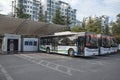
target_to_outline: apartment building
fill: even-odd
[[[59,7],[59,0],[41,0],[42,7],[43,13],[45,16],[47,22],[51,23],[52,21],[52,19],[55,14],[56,9]]]
[[[39,19],[39,14],[41,9],[41,5],[40,0],[16,0],[16,5],[18,8],[21,4],[22,6],[23,4],[24,8],[23,12],[30,15],[30,19],[36,21],[40,20]]]
[[[109,17],[105,15],[104,15],[100,17],[101,21],[101,25],[103,30],[105,30],[109,23]]]
[[[75,26],[76,24],[76,14],[77,10],[72,8],[70,5],[70,4],[67,3],[59,0],[16,0],[17,6],[18,8],[21,3],[24,7],[24,11],[23,9],[24,13],[31,15],[29,16],[31,16],[30,19],[35,21],[39,21],[38,20],[40,16],[39,15],[41,11],[44,15],[45,16],[45,20],[49,23],[52,23],[53,15],[54,17],[57,8],[59,8],[62,16],[64,16],[65,21],[66,20],[68,16],[70,18],[71,24],[68,26]]]
[[[76,22],[76,12],[77,10],[76,9],[72,9],[72,8],[69,4],[62,1],[59,1],[61,13],[61,15],[66,17],[70,17],[71,24],[68,26],[72,27],[70,26],[75,26]]]
[[[67,16],[70,17],[70,21],[73,23],[69,26],[74,26],[76,21],[76,12],[77,10],[76,9],[72,9],[72,8],[68,3],[58,0],[41,0],[42,5],[43,7],[43,11],[46,17],[46,21],[50,23],[52,22],[52,19],[55,14],[56,9],[59,8],[61,13],[61,15],[65,17],[66,20]]]

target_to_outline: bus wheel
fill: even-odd
[[[68,52],[69,56],[74,57],[74,50],[73,49],[69,49]]]
[[[46,51],[46,53],[50,53],[50,48],[47,48]]]

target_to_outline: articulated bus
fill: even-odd
[[[113,53],[118,51],[118,47],[115,37],[111,36],[110,37],[110,41],[111,45],[110,52]]]
[[[98,55],[98,42],[97,35],[95,33],[89,32],[57,32],[59,33],[55,33],[54,35],[51,35],[40,37],[40,45],[39,47],[40,51],[45,51],[47,53],[52,53],[50,52],[54,53],[65,54],[71,56],[89,56]]]
[[[109,53],[110,53],[110,46],[111,48],[110,41],[110,37],[106,35],[100,34],[98,34],[97,37],[98,37],[99,45],[99,55],[103,55]]]

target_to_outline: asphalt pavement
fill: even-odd
[[[120,53],[116,53],[114,54],[101,56],[89,57],[86,58],[82,57],[71,57],[63,55],[52,54],[40,53],[20,53],[18,54],[0,55],[0,80],[120,80]]]

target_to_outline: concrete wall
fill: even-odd
[[[38,38],[23,38],[23,44],[22,42],[23,46],[23,51],[38,51]]]

